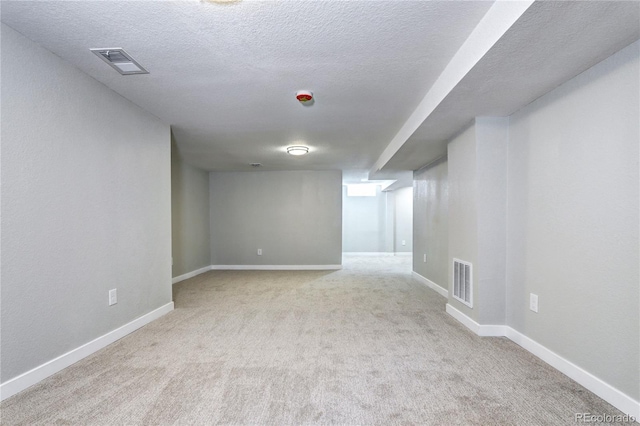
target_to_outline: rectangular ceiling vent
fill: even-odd
[[[127,53],[121,48],[92,48],[90,50],[122,75],[143,74],[147,74],[150,73],[139,64]]]
[[[472,308],[473,285],[472,276],[472,263],[453,258],[453,297],[468,306]]]

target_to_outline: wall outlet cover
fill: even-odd
[[[531,310],[537,313],[538,311],[538,295],[531,293],[530,294],[530,310]]]
[[[115,304],[117,304],[117,289],[113,289],[109,291],[109,306],[111,306]]]

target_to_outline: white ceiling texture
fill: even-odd
[[[169,1],[1,1],[0,20],[172,126],[180,152],[188,163],[207,170],[251,170],[249,163],[260,162],[263,170],[344,170],[346,178],[397,178],[446,154],[446,141],[470,123],[474,116],[508,115],[640,37],[640,2],[599,1],[335,1],[243,1],[225,2],[185,0]],[[89,48],[122,47],[151,74],[122,76],[90,52]],[[298,144],[311,147],[310,154],[300,157],[288,156],[285,147]],[[312,90],[316,102],[303,106],[294,97],[297,90]]]

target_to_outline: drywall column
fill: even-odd
[[[507,168],[507,149],[509,133],[509,118],[479,117],[475,120],[476,137],[477,219],[477,259],[479,267],[475,270],[476,300],[478,304],[478,323],[483,324],[505,324],[506,264],[506,248]]]
[[[384,235],[384,252],[393,253],[395,246],[395,222],[396,218],[395,205],[395,191],[386,191],[382,193],[385,198],[384,229],[383,228]]]
[[[413,209],[413,270],[417,273],[445,289],[448,288],[449,253],[448,244],[448,193],[448,162],[444,159],[427,167],[414,172]]]
[[[211,261],[209,205],[209,172],[196,168],[184,163],[172,135],[171,169],[172,213],[172,276],[177,277],[200,269],[209,266]]]
[[[454,258],[469,262],[473,265],[473,272],[477,273],[478,266],[477,197],[477,188],[476,131],[475,123],[451,141],[448,145],[449,210],[449,257],[447,263],[448,272],[449,304],[467,316],[478,322],[477,288],[473,293],[473,309],[453,298],[453,280],[452,263]]]
[[[396,189],[394,192],[394,201],[395,219],[393,223],[394,229],[394,253],[411,253],[413,246],[413,188],[410,187]]]
[[[452,262],[454,258],[473,263],[473,307],[469,307],[453,298],[453,291],[449,295],[449,303],[481,325],[504,324],[505,318],[506,231],[506,201],[507,147],[509,128],[509,118],[483,118],[475,119],[474,124],[451,142],[448,147],[450,189],[449,206],[449,289],[453,288]]]

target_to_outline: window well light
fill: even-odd
[[[309,152],[309,148],[305,146],[289,146],[291,147],[287,147],[287,153],[291,155],[298,156],[304,155],[308,153]]]

